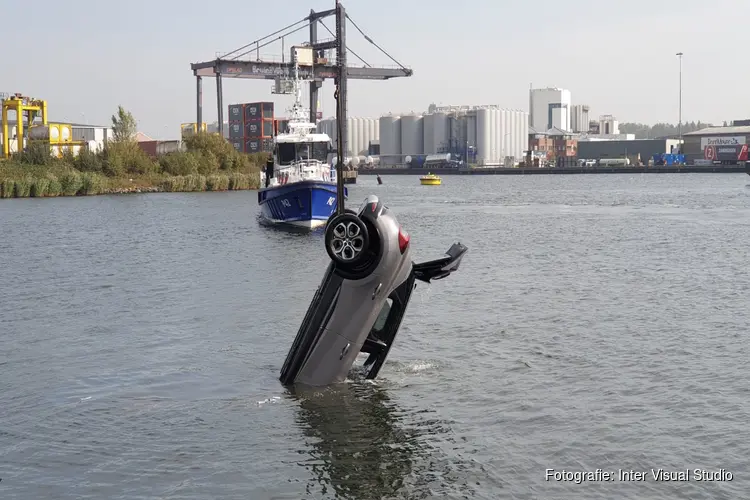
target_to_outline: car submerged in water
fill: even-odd
[[[357,211],[347,210],[343,214],[333,215],[325,226],[325,247],[331,261],[310,305],[281,370],[280,381],[285,385],[298,384],[320,386],[344,382],[360,352],[368,355],[363,365],[366,379],[374,379],[378,374],[392,346],[417,280],[428,283],[446,277],[458,269],[461,261],[468,249],[460,243],[454,243],[442,258],[418,264],[412,262],[410,256],[410,236],[400,225],[392,212],[374,195],[369,195]]]

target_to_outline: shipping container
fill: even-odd
[[[242,123],[244,120],[244,104],[233,104],[228,106],[228,118],[227,118],[230,123],[234,122],[238,122]]]
[[[156,149],[157,156],[180,151],[185,151],[185,146],[183,142],[179,140],[169,140],[167,141],[158,141]]]
[[[254,103],[250,103],[244,104],[244,122],[257,121],[262,119],[273,120],[274,116],[274,102],[256,102]]]
[[[274,136],[273,121],[263,120],[265,121],[249,122],[244,125],[244,136],[246,139],[265,138],[270,138]]]
[[[142,141],[138,142],[138,146],[149,156],[153,158],[157,157],[157,147],[158,141],[153,140],[151,141]]]
[[[262,151],[262,139],[249,139],[245,140],[245,144],[244,151],[250,154],[254,153],[258,153]]]
[[[260,153],[264,152],[269,153],[273,151],[273,139],[270,138],[264,139],[257,138],[259,139],[247,139],[245,142],[245,152],[251,154],[256,153]]]
[[[265,102],[263,103],[262,104],[263,114],[263,118],[266,120],[273,120],[274,118],[274,103],[272,102]]]
[[[263,134],[263,124],[261,120],[256,122],[249,122],[245,124],[244,129],[244,137],[247,139],[257,139],[262,138]]]
[[[244,105],[244,120],[247,124],[247,122],[258,121],[262,120],[263,113],[262,108],[262,103],[248,103]]]
[[[274,120],[275,126],[275,131],[274,129],[275,135],[277,135],[287,133],[289,120],[287,119],[276,119]]]
[[[244,152],[243,141],[241,140],[232,140],[231,143],[234,149],[238,151],[239,152]]]
[[[241,123],[228,123],[229,139],[240,139],[244,137],[245,131],[245,126]]]

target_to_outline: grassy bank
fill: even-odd
[[[214,134],[199,134],[186,140],[187,151],[170,153],[155,159],[151,158],[133,141],[110,142],[104,151],[98,152],[81,151],[78,156],[66,155],[62,158],[52,158],[46,145],[33,143],[22,153],[15,155],[12,160],[0,161],[0,198],[73,196],[147,192],[189,192],[258,189],[260,182],[259,170],[266,160],[266,155],[247,155],[239,153],[224,139]]]

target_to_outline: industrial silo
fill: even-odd
[[[405,115],[401,117],[401,150],[402,155],[408,155],[412,156],[424,154],[424,124],[422,115]]]
[[[334,149],[337,145],[337,132],[336,127],[337,122],[335,118],[328,118],[326,119],[320,120],[317,124],[316,130],[318,133],[327,134],[331,140]]]
[[[446,148],[449,142],[450,136],[448,117],[445,113],[438,113],[429,114],[424,116],[423,120],[424,136],[424,154],[429,155],[438,153],[442,148]]]
[[[358,152],[358,147],[361,134],[361,119],[353,117],[347,118],[347,139],[345,155],[348,157],[356,156]]]
[[[492,117],[490,111],[492,110],[485,108],[479,108],[476,112],[476,162],[481,165],[485,164],[490,162],[491,154],[491,123]]]
[[[401,118],[398,116],[389,115],[380,117],[379,122],[380,154],[380,161],[383,166],[391,166],[401,162],[400,158],[402,146],[401,135]]]
[[[379,123],[377,119],[369,118],[364,118],[364,142],[363,146],[364,152],[367,156],[369,154],[370,142],[379,140]]]

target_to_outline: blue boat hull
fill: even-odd
[[[324,225],[337,208],[337,183],[317,181],[301,181],[294,183],[259,189],[258,194],[258,203],[261,208],[261,216],[264,221],[271,224],[285,225],[309,229],[314,229]],[[345,199],[348,195],[348,190],[344,187]]]

